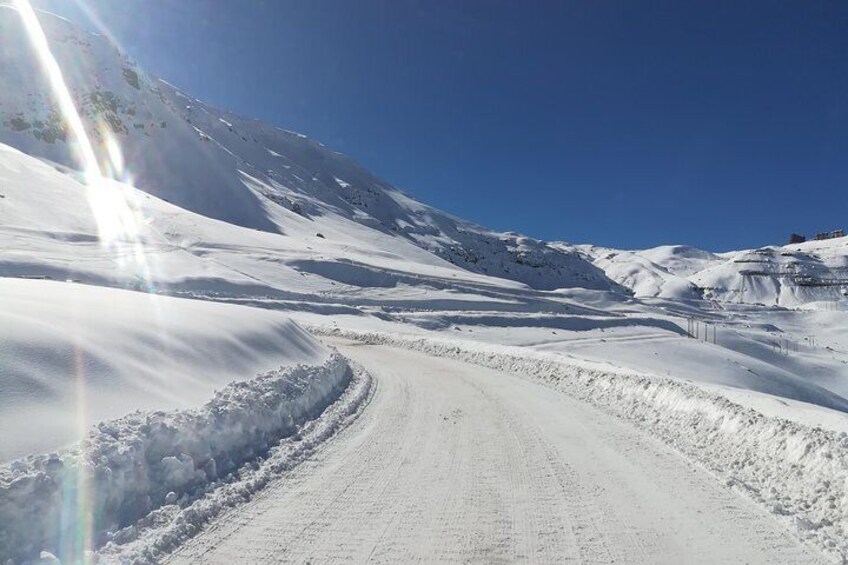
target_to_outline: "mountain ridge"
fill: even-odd
[[[244,227],[285,233],[288,216],[292,213],[308,218],[331,213],[421,248],[468,271],[517,281],[542,290],[571,287],[615,290],[618,286],[578,254],[554,248],[539,240],[509,232],[497,233],[416,201],[350,159],[305,136],[229,112],[215,109],[144,72],[104,37],[82,31],[66,21],[41,16],[55,55],[66,75],[66,80],[97,150],[110,175],[192,211]],[[29,48],[7,51],[0,64],[4,76],[17,77],[0,98],[0,141],[26,152],[72,168],[75,164],[59,114],[49,96],[48,84],[27,79],[38,62]],[[7,7],[0,11],[0,29],[15,45],[27,45],[15,12]],[[118,165],[106,153],[111,138],[124,153]]]
[[[469,272],[518,282],[538,290],[585,288],[644,298],[695,299],[795,307],[812,302],[841,302],[848,291],[848,238],[715,254],[687,246],[661,246],[647,250],[623,250],[584,244],[550,243],[512,232],[497,232],[423,204],[370,172],[353,159],[301,134],[207,105],[165,81],[149,75],[104,36],[83,31],[62,18],[42,13],[41,20],[106,174],[188,210],[235,225],[286,235],[335,236],[330,231],[343,224],[344,236],[372,242],[378,248],[429,263],[418,249]],[[39,64],[27,41],[15,9],[0,3],[0,29],[12,47],[0,54],[0,70],[8,80],[0,99],[0,142],[65,167],[77,167],[73,149],[42,72],[32,72]]]

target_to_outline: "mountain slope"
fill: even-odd
[[[593,259],[593,263],[604,271],[608,277],[629,289],[639,298],[650,298],[655,297],[675,299],[689,299],[700,298],[702,294],[699,288],[687,278],[687,273],[693,268],[694,258],[699,258],[701,262],[709,263],[711,254],[683,246],[669,246],[642,251],[618,250],[587,245],[575,247]],[[563,243],[564,248],[569,248]]]
[[[271,559],[282,549],[314,558],[323,545],[328,560],[346,548],[366,555],[433,555],[434,543],[448,560],[528,558],[543,546],[557,557],[679,562],[689,557],[715,559],[713,549],[737,534],[726,556],[814,563],[818,559],[781,534],[764,508],[803,539],[846,560],[848,500],[836,486],[848,484],[848,328],[838,285],[845,266],[845,240],[718,254],[679,245],[632,251],[545,242],[482,228],[417,202],[348,159],[303,136],[217,110],[146,74],[104,38],[82,32],[54,16],[41,15],[109,180],[80,174],[73,147],[13,9],[0,8],[0,123],[0,431],[0,489],[0,560],[80,562],[96,549],[104,561],[157,562],[201,528],[240,535],[199,538],[200,553],[212,561]],[[261,498],[238,508],[265,487],[290,489],[297,481],[309,491],[298,506],[281,497],[264,513]],[[559,516],[578,517],[556,544],[548,525]],[[762,508],[740,514],[740,493]],[[312,335],[362,363],[350,365]],[[308,363],[251,378],[254,372],[299,362]],[[793,310],[732,302],[806,306]],[[705,526],[714,534],[691,542]],[[828,309],[808,304],[825,298]]]
[[[643,250],[629,251],[590,246],[568,246],[564,244],[554,244],[566,249],[577,249],[589,258],[613,280],[632,290],[636,297],[643,298],[695,299],[702,298],[725,303],[758,304],[769,306],[797,307],[815,303],[832,307],[844,302],[848,291],[848,237],[831,239],[717,254],[685,246],[665,246]]]
[[[352,222],[376,232],[367,237],[381,239],[383,249],[413,245],[469,271],[518,281],[538,289],[577,287],[608,290],[618,288],[599,269],[572,251],[554,248],[541,241],[511,233],[496,233],[415,201],[345,157],[304,136],[213,108],[146,74],[104,37],[88,33],[55,16],[41,13],[40,18],[99,157],[115,179],[128,181],[148,192],[191,211],[226,222],[263,231],[287,233],[293,223],[330,216],[339,221]],[[26,152],[72,168],[76,166],[70,139],[42,73],[33,72],[40,66],[24,35],[15,9],[0,6],[0,33],[11,48],[0,51],[0,73],[4,78],[4,88],[0,95],[0,141]]]

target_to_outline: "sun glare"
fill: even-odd
[[[77,156],[81,163],[88,182],[92,183],[102,177],[94,150],[64,79],[62,72],[50,49],[47,39],[34,10],[28,0],[14,0],[14,5],[18,10],[24,26],[31,43],[37,54],[43,69],[50,83],[51,91],[72,134],[76,145]]]
[[[113,257],[118,267],[128,273],[132,273],[141,290],[154,291],[143,240],[138,226],[145,225],[136,200],[138,196],[132,188],[113,179],[129,182],[124,157],[118,139],[105,124],[95,124],[104,146],[96,148],[86,130],[82,118],[57,60],[51,51],[47,37],[35,11],[28,0],[13,0],[13,4],[18,10],[25,30],[49,83],[51,94],[58,106],[69,132],[68,141],[84,177],[88,202],[96,224],[101,245],[113,251]],[[91,497],[97,495],[91,491],[92,484],[85,463],[79,462],[76,472],[65,476],[62,492],[63,508],[58,527],[60,531],[60,547],[56,548],[64,560],[74,563],[90,561],[91,552],[94,548],[92,534],[96,511]],[[79,349],[74,369],[77,386],[76,410],[79,438],[84,437],[90,424],[87,415],[85,392],[85,363]],[[151,294],[152,306],[158,315],[156,300]]]
[[[59,65],[51,50],[45,33],[29,0],[14,0],[14,6],[18,9],[25,29],[50,85],[51,94],[58,105],[69,132],[75,156],[84,175],[90,206],[97,224],[101,243],[105,246],[127,245],[140,246],[138,226],[142,219],[125,195],[126,190],[111,178],[127,179],[124,161],[119,142],[107,126],[99,128],[104,145],[100,153],[104,155],[104,161],[100,160],[72,96]],[[133,255],[138,256],[139,249]]]

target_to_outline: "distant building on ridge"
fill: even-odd
[[[815,235],[815,240],[826,240],[845,236],[845,232],[842,228],[838,230],[836,230],[829,232],[821,232]]]
[[[819,241],[837,238],[845,237],[846,233],[844,229],[837,229],[839,230],[820,232],[815,235],[814,239]],[[807,237],[796,233],[792,233],[789,238],[788,244],[795,244],[807,241]]]

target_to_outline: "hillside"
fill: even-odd
[[[584,245],[550,244],[514,233],[497,233],[422,204],[365,170],[354,161],[302,135],[213,108],[145,72],[104,37],[82,31],[63,19],[45,13],[42,19],[56,57],[106,170],[117,180],[124,181],[180,207],[214,219],[268,233],[373,242],[375,247],[424,264],[447,262],[474,273],[513,280],[541,290],[576,287],[628,291],[641,298],[706,299],[727,302],[788,306],[842,299],[848,277],[848,245],[845,239],[717,254],[685,246],[664,246],[652,249],[628,251]],[[15,10],[0,5],[0,28],[10,47],[0,54],[0,65],[5,87],[0,95],[0,142],[68,168],[76,167],[73,149],[43,73],[31,72],[40,65],[24,36]]]
[[[0,563],[448,562],[820,563],[848,561],[848,322],[848,238],[718,253],[678,244],[634,251],[541,240],[511,232],[499,233],[423,204],[334,150],[299,134],[211,107],[141,69],[106,37],[86,32],[51,14],[38,14],[64,80],[44,70],[45,50],[34,52],[16,11],[0,2],[0,475]],[[72,99],[61,114],[55,97],[65,81]]]
[[[321,233],[330,238],[345,231],[357,233],[355,240],[378,240],[381,248],[421,256],[410,247],[416,247],[469,271],[518,281],[538,289],[577,287],[608,289],[616,287],[600,271],[577,254],[552,247],[540,241],[512,233],[496,233],[420,203],[363,169],[357,163],[302,135],[212,108],[138,68],[127,55],[120,52],[104,37],[85,32],[59,18],[45,13],[42,19],[53,50],[100,158],[115,179],[130,182],[143,190],[196,213],[244,227],[281,234]],[[73,151],[49,86],[41,74],[32,72],[40,66],[23,33],[16,11],[0,6],[0,32],[11,47],[0,52],[0,70],[5,82],[0,98],[0,142],[70,168],[76,165]]]
[[[702,299],[726,303],[735,303],[790,307],[836,308],[845,303],[848,295],[848,237],[839,238],[715,254],[687,246],[663,246],[646,250],[628,251],[589,246],[559,246],[563,249],[578,249],[613,280],[630,289],[639,298]]]

